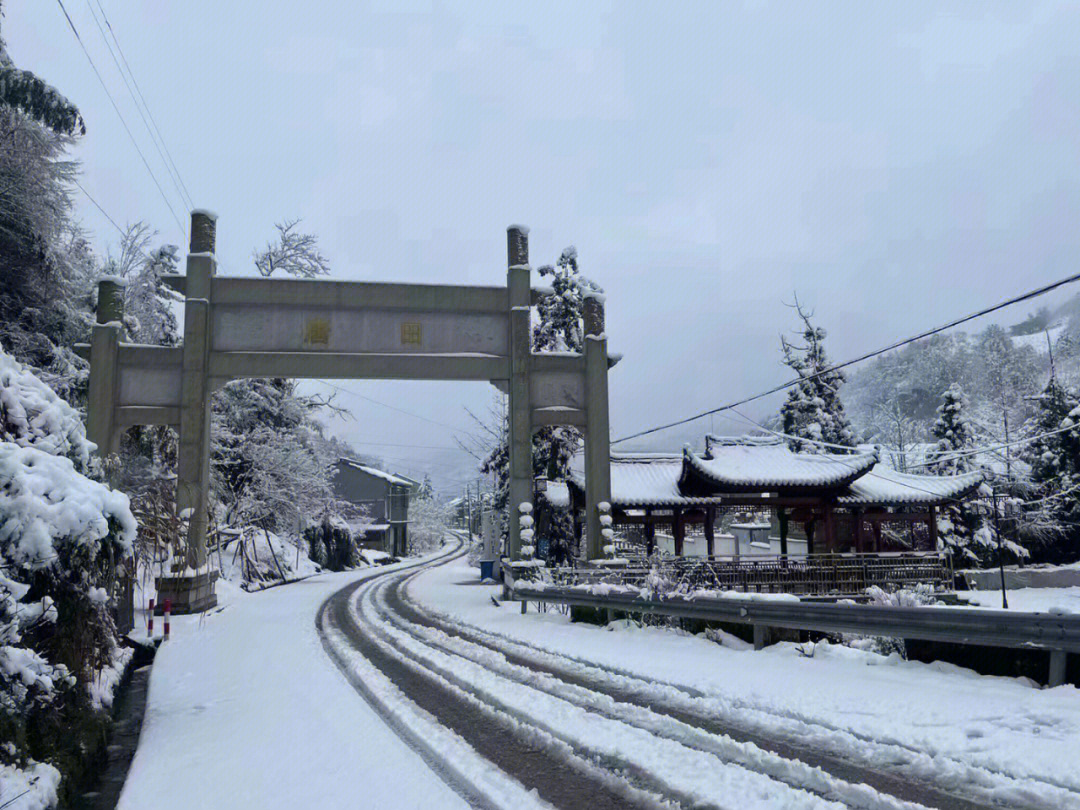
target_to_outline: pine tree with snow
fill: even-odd
[[[961,455],[973,445],[973,432],[965,414],[966,399],[959,384],[954,383],[944,392],[932,433],[937,441],[929,456],[930,470],[940,475],[955,475],[970,471],[973,465],[969,456]],[[937,518],[938,537],[943,548],[950,553],[956,565],[976,565],[986,561],[992,550],[990,540],[977,532],[982,521],[976,511],[965,504],[953,502],[942,507]]]
[[[433,485],[429,474],[425,474],[422,482],[417,490],[416,497],[417,500],[432,500],[435,496]]]
[[[781,345],[785,364],[797,374],[798,382],[791,388],[780,412],[783,432],[792,438],[789,442],[793,450],[811,453],[835,452],[835,448],[824,447],[822,443],[843,447],[854,447],[855,440],[838,393],[846,378],[840,370],[832,370],[824,346],[826,331],[813,325],[809,315],[796,299],[794,307],[803,323],[802,335],[806,345],[798,345],[781,336]]]
[[[1023,528],[1042,549],[1044,557],[1049,561],[1065,563],[1080,560],[1080,464],[1080,398],[1052,377],[1037,399],[1037,412],[1027,430],[1039,438],[1027,445],[1025,456],[1031,467],[1031,480],[1039,497],[1032,498],[1024,513]]]
[[[943,475],[952,475],[967,472],[973,467],[970,457],[959,455],[973,445],[973,430],[966,416],[966,398],[959,384],[954,383],[945,392],[938,410],[938,418],[934,424],[932,433],[937,442],[929,460],[934,461],[933,469]]]

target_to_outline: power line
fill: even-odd
[[[612,441],[612,445],[655,433],[688,423],[704,417],[744,405],[799,384],[881,355],[895,349],[942,332],[1012,305],[1023,302],[1042,295],[1068,284],[1080,280],[1080,272],[1055,282],[1035,289],[934,328],[821,370],[805,377],[799,377],[755,395],[675,421],[628,435]]]
[[[404,448],[429,449],[462,451],[460,447],[452,446],[423,445],[421,444],[391,443],[364,441],[352,441],[351,443],[356,444]]]
[[[319,382],[372,403],[432,424],[448,429],[457,434],[470,435],[468,431],[429,418],[387,403],[372,398],[357,391],[323,379]]]
[[[84,54],[88,60],[94,73],[111,103],[113,108],[147,171],[150,175],[162,198],[176,222],[182,236],[186,236],[186,232],[180,220],[156,176],[153,172],[145,156],[134,137],[116,102],[103,79],[62,0],[57,1]]]
[[[124,231],[87,190],[79,183],[77,179],[72,178],[72,182],[77,186],[90,201],[109,222],[115,227],[122,237],[126,234]]]
[[[147,113],[159,139],[186,197],[189,207],[193,207],[192,198],[174,161],[156,122],[119,43],[114,30],[99,0],[95,0],[108,28],[116,47]]]
[[[186,198],[179,181],[156,138],[147,116],[148,110],[144,112],[129,80],[122,67],[90,0],[86,0],[87,6],[110,55],[140,116],[156,150],[163,163],[182,202],[186,204],[189,209],[194,207],[189,197]],[[104,18],[104,11],[99,2],[96,3]]]

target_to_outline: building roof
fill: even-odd
[[[627,454],[611,453],[611,502],[621,506],[659,507],[696,506],[718,503],[719,499],[685,494],[679,489],[679,481],[683,470],[684,462],[682,454],[669,454],[649,453]],[[569,483],[584,493],[585,482],[582,473],[574,473]]]
[[[739,504],[738,495],[817,496],[844,506],[874,506],[935,505],[970,494],[982,481],[982,474],[977,472],[956,476],[915,475],[897,472],[879,461],[875,452],[844,454],[806,454],[792,452],[782,440],[771,437],[708,437],[708,451],[701,455],[687,448],[680,454],[643,453],[611,455],[611,503],[624,508],[685,507]],[[583,475],[577,471],[568,482],[572,489],[583,494],[585,486]]]
[[[396,485],[410,487],[415,483],[411,479],[407,479],[402,477],[350,459],[342,458],[339,462]]]
[[[707,436],[706,452],[698,456],[688,447],[684,451],[686,476],[680,481],[683,490],[691,490],[698,494],[725,492],[754,492],[763,490],[818,490],[844,487],[870,470],[879,459],[875,452],[842,454],[836,453],[795,453],[778,437],[725,437]]]
[[[846,492],[837,497],[838,504],[848,506],[931,505],[966,496],[976,489],[984,481],[981,471],[951,476],[901,473],[879,463],[865,475],[850,484]]]

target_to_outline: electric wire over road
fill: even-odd
[[[1036,298],[1071,283],[1080,281],[1080,273],[1076,273],[967,315],[843,362],[835,364],[812,374],[796,378],[757,394],[677,420],[633,433],[610,441],[613,445],[649,435],[686,424],[708,416],[728,411],[822,376],[879,356],[896,349],[942,332],[1013,305]]]

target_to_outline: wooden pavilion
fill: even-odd
[[[841,552],[937,551],[937,511],[943,506],[970,496],[983,480],[980,472],[949,476],[903,474],[880,463],[876,451],[814,454],[793,452],[781,438],[706,436],[704,451],[698,454],[688,447],[679,454],[611,454],[611,505],[615,526],[642,527],[646,554],[653,551],[657,526],[670,526],[676,556],[681,556],[688,528],[702,527],[708,556],[714,556],[717,517],[724,512],[772,513],[776,518],[781,554],[787,555],[790,523],[800,524],[807,540],[807,553]],[[576,535],[580,538],[584,517],[584,480],[573,476],[568,485]]]

